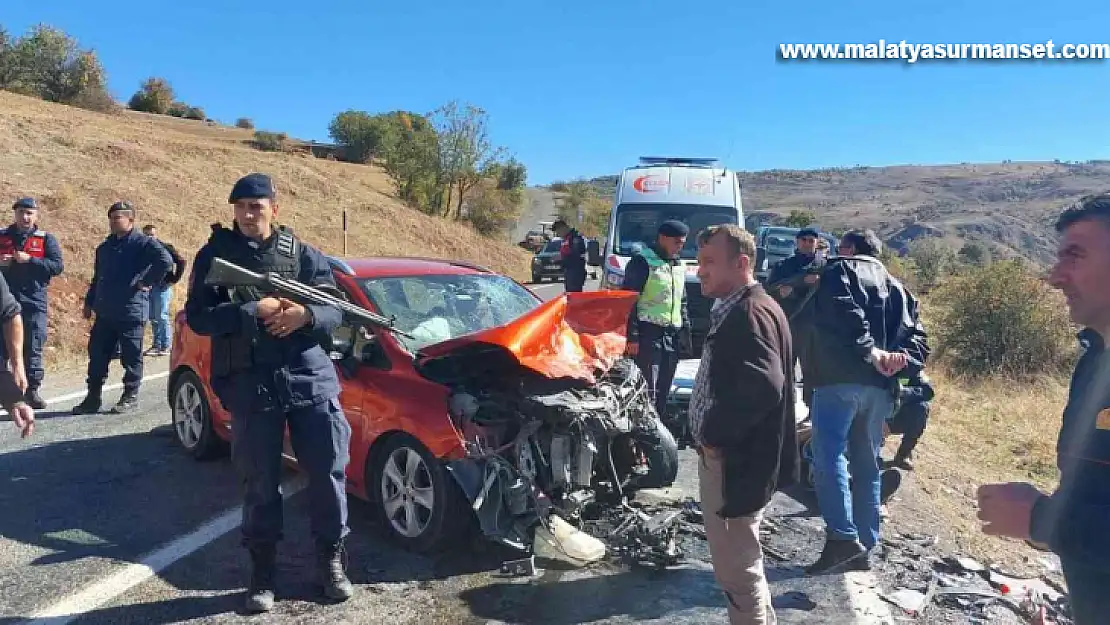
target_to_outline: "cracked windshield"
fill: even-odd
[[[398,337],[412,354],[428,345],[506,324],[538,306],[540,302],[523,287],[511,280],[500,276],[443,275],[376,279],[359,281],[361,286],[379,313],[386,317],[395,319],[397,328],[410,334],[414,338]]]

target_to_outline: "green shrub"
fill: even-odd
[[[167,80],[156,77],[150,77],[143,82],[139,90],[129,100],[128,107],[132,110],[157,114],[167,114],[174,102],[174,94],[171,86]]]
[[[1077,345],[1075,330],[1069,320],[1066,304],[1058,292],[1020,262],[1003,261],[969,269],[960,275],[949,277],[927,298],[932,309],[930,333],[936,337],[937,356],[947,362],[956,373],[975,377],[994,374],[1016,377],[1065,371],[1073,364]]]
[[[258,130],[254,134],[254,142],[257,149],[264,151],[275,151],[277,152],[284,151],[286,142],[288,138],[287,133],[280,133]]]

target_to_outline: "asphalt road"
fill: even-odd
[[[82,398],[80,377],[48,379],[45,397],[62,397],[42,412],[34,438],[20,440],[9,423],[0,425],[0,625],[15,623],[237,623],[248,568],[237,534],[239,494],[233,470],[227,459],[201,463],[185,457],[165,427],[170,421],[163,361],[149,361],[139,411],[128,415],[69,416],[68,410]],[[683,566],[661,571],[601,565],[582,570],[548,570],[536,578],[504,578],[497,575],[500,562],[520,556],[478,539],[434,558],[401,551],[381,539],[366,503],[350,499],[349,574],[357,589],[354,598],[336,606],[317,599],[311,585],[312,549],[308,531],[305,495],[296,492],[297,476],[290,474],[291,489],[285,509],[286,537],[279,549],[279,601],[274,613],[251,618],[259,623],[387,623],[392,624],[617,623],[726,624],[724,601],[716,585],[707,553],[695,553]],[[875,599],[869,574],[804,578],[799,567],[815,559],[820,546],[820,523],[803,503],[780,495],[770,516],[791,520],[793,531],[771,536],[771,545],[792,556],[787,562],[767,561],[781,623],[859,623],[890,622],[867,616],[885,612],[885,604]],[[695,454],[684,449],[678,483],[669,490],[647,494],[656,498],[697,498]],[[536,289],[544,297],[556,297],[562,285],[548,284]],[[114,362],[112,379],[119,379],[119,366]]]

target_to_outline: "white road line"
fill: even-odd
[[[242,506],[237,506],[213,518],[192,532],[179,538],[141,558],[138,563],[129,564],[115,573],[101,579],[73,594],[34,614],[30,619],[24,621],[19,625],[64,625],[100,607],[159,573],[170,566],[213,542],[239,526],[242,516]],[[302,475],[298,475],[282,485],[283,498],[287,498],[304,489],[308,482]]]
[[[51,398],[45,398],[44,400],[48,406],[62,402],[84,397],[87,391],[78,391]],[[149,375],[142,378],[141,383],[166,377],[169,375],[169,370]],[[102,388],[103,391],[112,391],[123,387],[123,383],[113,383]],[[0,415],[8,415],[6,410],[0,409]]]
[[[48,405],[56,403],[84,397],[87,391],[78,391],[45,400]],[[140,382],[145,382],[169,376],[169,370],[157,373],[142,378]],[[102,390],[107,391],[115,390],[123,387],[123,383],[114,383],[103,387]]]

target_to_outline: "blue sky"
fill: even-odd
[[[529,167],[529,184],[613,173],[645,154],[714,156],[741,170],[975,161],[1110,158],[1110,62],[975,61],[902,63],[893,61],[784,63],[776,60],[777,44],[889,41],[965,43],[1090,43],[1109,42],[1110,3],[1082,0],[1063,3],[991,0],[903,3],[886,1],[698,2],[563,0],[435,0],[420,3],[356,1],[249,3],[269,8],[270,15],[233,0],[192,0],[176,3],[124,0],[91,3],[86,0],[3,0],[0,23],[17,35],[38,21],[58,26],[98,52],[107,69],[112,93],[125,100],[147,75],[169,78],[180,98],[229,123],[246,115],[261,128],[285,131],[300,138],[327,140],[327,124],[337,112],[351,108],[374,112],[400,109],[427,112],[452,98],[482,106],[490,113],[491,135]]]

